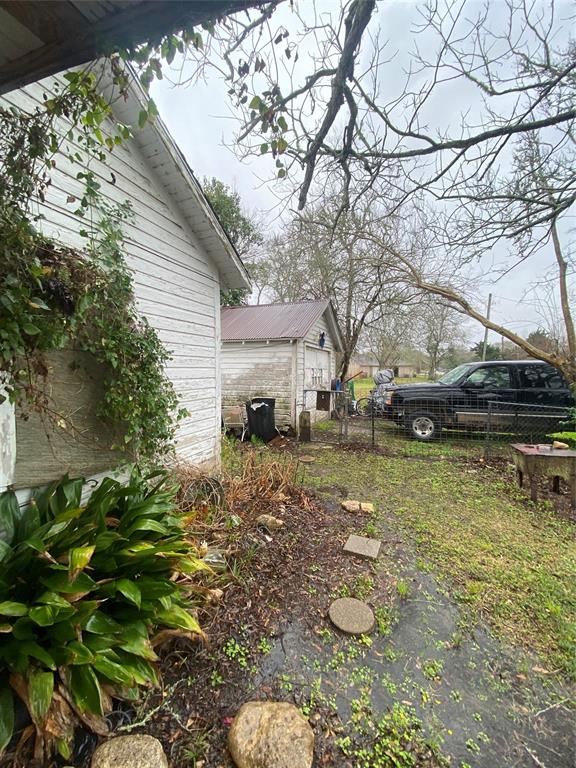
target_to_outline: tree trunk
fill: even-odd
[[[569,292],[567,281],[567,276],[568,266],[566,260],[564,259],[555,221],[554,220],[551,231],[555,255],[559,270],[559,286],[561,302],[561,307],[564,321],[568,347],[568,353],[574,363],[576,359],[576,334],[573,317],[571,312]]]

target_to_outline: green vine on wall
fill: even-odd
[[[97,93],[97,78],[91,73],[69,73],[67,87],[45,102],[44,108],[31,113],[0,108],[0,157],[2,164],[0,180],[0,369],[5,389],[12,402],[46,415],[66,429],[60,414],[54,412],[44,386],[48,371],[46,352],[67,348],[89,352],[102,366],[105,390],[97,414],[123,431],[123,448],[142,460],[164,454],[172,445],[176,422],[186,412],[178,409],[178,398],[164,370],[169,355],[152,327],[138,314],[134,300],[132,276],[125,262],[122,225],[132,217],[129,203],[114,206],[105,202],[94,174],[86,169],[91,158],[105,159],[106,151],[130,136],[129,128],[114,123],[115,134],[104,136],[104,123],[111,115],[110,105]],[[80,233],[86,238],[86,248],[80,251],[62,246],[41,234],[37,225],[41,215],[32,215],[33,202],[43,201],[60,151],[83,166],[76,176],[86,188],[76,212],[90,222]],[[84,156],[70,149],[71,143],[82,148]],[[70,128],[62,135],[62,117]]]

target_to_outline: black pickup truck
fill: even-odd
[[[439,438],[442,428],[485,429],[489,419],[492,430],[511,428],[522,420],[525,425],[533,421],[541,434],[556,428],[560,420],[566,417],[566,409],[576,404],[568,385],[561,373],[549,364],[537,360],[505,361],[494,361],[463,364],[445,374],[439,381],[389,386],[384,397],[384,416],[407,428],[415,439],[428,441]]]

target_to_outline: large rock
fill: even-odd
[[[269,702],[253,701],[243,705],[235,718],[228,737],[228,744],[233,760],[238,768],[311,768],[313,760],[314,734],[308,722],[294,705],[284,702]]]
[[[101,744],[94,752],[91,763],[91,768],[168,768],[168,761],[160,742],[152,736],[143,734],[136,734],[113,738]]]

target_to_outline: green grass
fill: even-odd
[[[531,505],[517,488],[495,469],[447,461],[408,461],[404,458],[387,458],[365,452],[357,453],[326,449],[319,454],[307,477],[307,482],[314,485],[338,485],[345,476],[349,494],[378,502],[378,508],[396,517],[398,524],[408,532],[422,559],[450,582],[454,595],[476,618],[486,620],[497,634],[540,654],[549,667],[576,678],[576,548],[573,525],[559,517],[545,505]],[[446,451],[446,446],[415,444],[427,449]]]
[[[483,457],[485,450],[484,435],[480,432],[468,439],[455,439],[446,435],[445,439],[429,442],[423,442],[412,439],[391,422],[378,418],[375,422],[375,439],[376,445],[396,453],[400,456],[451,458],[457,457],[478,458]],[[371,419],[355,417],[349,421],[349,437],[348,442],[369,444],[371,440]],[[321,442],[331,436],[330,442],[334,442],[334,438],[339,435],[340,427],[339,420],[324,420],[313,425],[313,432],[317,440]],[[507,445],[490,445],[491,455],[499,455],[508,451]]]

